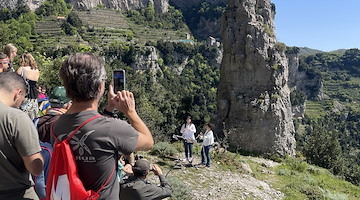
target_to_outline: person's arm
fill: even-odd
[[[182,134],[184,134],[185,130],[185,125],[184,123],[181,127],[180,132]]]
[[[127,116],[132,127],[133,127],[138,131],[139,135],[135,151],[144,150],[150,150],[153,146],[154,143],[152,135],[149,129],[138,115],[135,108],[135,102],[134,97],[132,92],[127,91],[123,90],[124,91],[120,91],[115,95],[114,93],[111,85],[110,84],[109,93],[114,97],[111,100],[112,105]],[[111,108],[108,103],[109,110]]]
[[[210,135],[209,133],[210,137],[211,146],[212,145],[213,145],[215,141],[214,138],[214,136],[213,131],[210,131]]]
[[[169,183],[163,174],[159,166],[155,164],[153,164],[153,170],[154,174],[158,176],[160,180],[160,186],[155,186],[157,185],[150,184],[145,187],[147,187],[145,196],[149,197],[151,199],[162,199],[171,196],[172,192],[171,184]]]
[[[191,124],[190,129],[190,130],[192,133],[196,133],[196,129],[194,124]]]
[[[130,164],[126,164],[122,169],[122,172],[123,170],[126,174],[130,175],[133,174],[132,166]]]
[[[22,71],[23,67],[19,67],[17,70],[17,74],[22,75]]]
[[[15,118],[14,122],[16,131],[14,134],[14,145],[22,159],[27,170],[33,175],[38,176],[42,172],[43,168],[43,158],[41,154],[41,148],[39,142],[39,137],[34,125],[28,115],[22,112],[18,112],[17,114],[13,116]]]
[[[43,165],[44,163],[43,158],[40,152],[30,156],[23,156],[22,159],[24,163],[26,168],[32,175],[36,176],[40,175],[43,170]]]

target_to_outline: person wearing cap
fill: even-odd
[[[199,137],[203,140],[202,144],[201,155],[201,163],[202,165],[206,165],[206,167],[210,167],[210,150],[212,147],[214,143],[214,136],[213,134],[214,124],[210,123],[207,123],[204,128],[206,129],[205,133],[204,134],[200,133]]]
[[[0,73],[3,72],[4,72],[8,71],[9,65],[9,59],[6,54],[5,54],[1,52],[0,53]]]
[[[35,192],[33,185],[33,181],[29,175],[31,174],[37,176],[43,171],[43,158],[40,152],[41,150],[37,133],[32,121],[30,119],[26,114],[18,109],[24,99],[27,92],[27,88],[24,79],[19,75],[13,72],[2,72],[0,75],[0,167],[0,200],[6,200],[39,199]]]
[[[180,130],[180,134],[181,133],[184,140],[184,142],[185,156],[184,161],[186,160],[190,162],[190,163],[192,162],[193,146],[194,141],[196,141],[195,138],[196,129],[194,123],[193,125],[191,116],[187,116],[187,117],[184,124],[182,126]]]
[[[135,164],[132,168],[133,176],[131,176],[120,185],[120,196],[119,194],[121,200],[154,200],[163,199],[171,196],[172,192],[172,189],[170,184],[165,177],[162,172],[159,166],[155,164],[151,164],[148,160],[144,159],[140,159],[135,162]],[[159,177],[160,181],[160,185],[153,184],[145,178],[149,175],[150,171],[153,171],[155,175]]]
[[[50,129],[52,124],[63,114],[67,112],[71,105],[71,101],[70,100],[66,95],[66,91],[64,87],[62,86],[57,86],[51,91],[49,100],[51,107],[46,113],[47,114],[41,117],[40,117],[37,123],[37,127],[40,141],[50,143]]]

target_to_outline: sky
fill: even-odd
[[[331,51],[341,49],[360,48],[360,0],[269,0],[276,5],[275,30],[278,41],[284,43],[288,46],[306,47],[326,51]]]

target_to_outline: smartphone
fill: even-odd
[[[117,69],[113,71],[114,90],[114,93],[117,93],[119,91],[125,90],[125,70],[121,69]]]

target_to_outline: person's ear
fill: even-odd
[[[23,93],[22,89],[17,89],[13,94],[13,98],[14,102],[21,97],[22,93]]]

